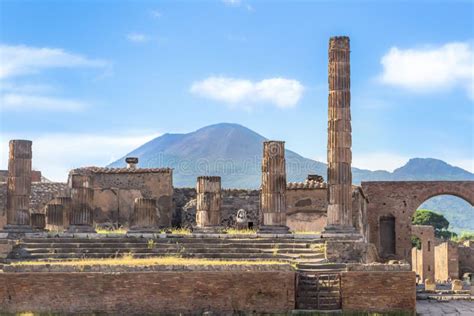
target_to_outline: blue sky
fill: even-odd
[[[25,138],[34,140],[34,166],[52,179],[65,180],[68,168],[84,165],[104,165],[155,136],[168,132],[189,132],[204,126],[221,122],[240,123],[271,139],[285,140],[288,147],[304,156],[322,161],[326,160],[327,98],[327,48],[329,36],[348,35],[351,39],[353,146],[354,166],[370,169],[391,169],[403,165],[410,157],[434,157],[474,171],[474,2],[439,2],[272,1],[207,1],[0,1],[0,168],[6,168],[7,140],[14,138]]]

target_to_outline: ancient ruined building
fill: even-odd
[[[328,232],[350,232],[354,231],[352,224],[352,181],[351,162],[352,158],[351,147],[350,77],[350,42],[348,37],[332,37],[329,42],[329,55],[328,78],[329,85],[328,108],[328,145],[327,149],[328,157],[328,167],[329,203],[327,211],[327,225],[325,229]]]

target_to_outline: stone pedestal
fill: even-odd
[[[350,42],[348,37],[343,36],[339,37],[331,37],[329,43],[329,61],[328,74],[329,78],[328,115],[328,146],[327,150],[328,158],[328,199],[327,224],[324,230],[328,233],[350,233],[355,232],[352,222],[352,182],[351,163],[352,159],[351,146],[350,77]]]
[[[194,232],[211,233],[217,233],[222,230],[221,223],[221,218],[220,214],[221,210],[221,178],[217,176],[201,176],[197,178],[196,190],[197,194],[196,215],[196,226],[193,230]]]
[[[7,181],[7,223],[3,230],[14,233],[23,233],[32,231],[30,224],[30,214],[29,210],[31,189],[31,178],[32,142],[27,140],[10,140],[9,145],[8,178]]]
[[[157,204],[155,199],[141,198],[136,198],[134,201],[134,209],[132,215],[130,219],[130,232],[159,232],[158,221],[158,211]]]
[[[70,224],[68,228],[68,232],[91,232],[91,233],[95,232],[93,225],[93,211],[92,207],[94,191],[90,182],[91,181],[89,177],[85,175],[75,175],[71,175],[69,184],[71,192],[72,207],[69,220]]]
[[[285,149],[283,141],[265,141],[263,144],[262,177],[260,203],[260,207],[263,218],[262,220],[263,224],[259,228],[259,233],[288,233],[288,228],[286,225],[286,190],[287,184],[286,180]]]

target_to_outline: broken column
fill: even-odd
[[[46,229],[50,230],[51,231],[63,231],[64,229],[64,209],[63,205],[59,204],[47,204],[46,207]]]
[[[69,227],[72,209],[72,201],[71,197],[57,197],[53,199],[52,204],[57,204],[62,205],[63,209],[63,224],[64,228],[68,228]]]
[[[9,145],[8,178],[7,181],[7,224],[4,229],[7,231],[18,232],[24,232],[31,231],[29,205],[30,207],[31,182],[32,160],[32,142],[28,140],[10,140]]]
[[[90,177],[86,175],[78,174],[71,174],[69,184],[71,193],[72,205],[70,216],[70,224],[68,230],[70,232],[95,232],[93,228],[93,211],[92,207],[94,192]]]
[[[197,178],[196,190],[197,192],[196,219],[197,226],[194,231],[207,232],[218,232],[221,228],[220,224],[221,200],[221,177],[217,176],[201,176]]]
[[[351,162],[352,158],[351,147],[350,76],[350,42],[349,37],[343,36],[331,37],[329,43],[329,56],[328,79],[329,85],[328,108],[328,145],[327,149],[328,155],[328,198],[327,225],[324,230],[328,233],[335,232],[349,233],[354,231],[352,223],[352,183]]]
[[[31,227],[35,230],[44,230],[46,226],[46,222],[45,215],[44,213],[32,213],[31,215],[30,213],[31,223]]]
[[[155,232],[159,230],[157,225],[158,221],[158,211],[157,204],[155,199],[147,198],[136,198],[134,201],[134,209],[130,221],[130,231],[141,232]]]
[[[288,228],[286,225],[286,189],[287,185],[286,180],[285,149],[283,141],[264,141],[263,146],[262,173],[262,177],[260,201],[260,206],[263,217],[263,225],[260,227],[259,232],[268,233],[288,233]]]

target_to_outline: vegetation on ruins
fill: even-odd
[[[470,240],[473,240],[474,242],[474,232],[463,232],[458,236],[456,236],[453,238],[452,239],[457,242],[462,242]]]
[[[441,214],[434,212],[430,210],[422,209],[418,209],[415,213],[412,220],[412,225],[429,225],[434,227],[435,233],[435,237],[445,239],[450,239],[458,235],[453,232],[448,230],[449,226],[449,221]]]

